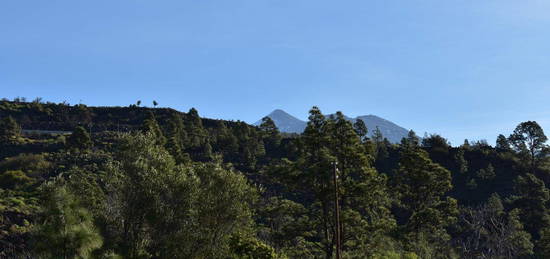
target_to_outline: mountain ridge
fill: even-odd
[[[408,130],[387,119],[372,114],[356,116],[355,118],[345,116],[345,118],[353,123],[358,119],[361,119],[366,125],[368,129],[368,136],[372,136],[374,129],[379,128],[383,136],[387,138],[390,142],[395,143],[400,142],[402,138],[407,136]],[[301,120],[281,109],[276,109],[266,116],[272,119],[281,132],[290,133],[302,133],[307,125],[307,122]],[[262,123],[261,119],[256,122],[252,125],[258,126]],[[330,114],[326,117],[329,117],[336,114]]]
[[[276,109],[266,116],[271,118],[275,123],[281,132],[290,133],[302,133],[305,128],[307,124],[306,122],[299,119],[293,116],[281,109]],[[262,118],[256,122],[252,125],[259,126],[262,122]]]

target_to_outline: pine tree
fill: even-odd
[[[448,170],[431,161],[427,153],[423,150],[418,148],[403,151],[399,163],[399,169],[395,172],[394,185],[394,189],[399,200],[399,205],[405,212],[403,220],[406,222],[403,228],[404,233],[408,236],[409,244],[416,242],[424,238],[428,238],[438,249],[442,249],[446,248],[445,244],[450,238],[444,228],[455,222],[458,212],[456,200],[445,195],[452,188],[451,181],[451,175]],[[421,233],[428,234],[423,237]]]
[[[507,238],[514,244],[513,248],[508,250],[508,254],[504,255],[508,258],[518,258],[525,257],[529,256],[533,254],[533,244],[531,241],[531,237],[528,232],[523,231],[524,227],[520,219],[520,210],[514,209],[509,213],[508,218],[508,229]]]
[[[19,137],[21,133],[21,129],[19,125],[17,123],[11,116],[7,116],[0,120],[0,142],[5,143],[13,142]]]
[[[454,158],[455,160],[460,173],[463,174],[467,173],[469,168],[468,161],[464,158],[465,150],[466,149],[463,145],[462,147],[460,147]]]
[[[310,197],[311,201],[307,205],[306,209],[308,217],[315,221],[310,224],[309,230],[312,234],[308,241],[316,243],[320,248],[321,252],[319,255],[323,254],[325,258],[329,258],[333,256],[335,243],[334,236],[333,197],[332,180],[331,173],[332,169],[331,162],[335,162],[335,157],[330,154],[330,140],[329,131],[330,123],[316,106],[310,110],[309,120],[306,128],[300,139],[299,159],[294,163],[284,163],[275,169],[273,175],[278,177],[281,182],[298,197]]]
[[[445,154],[447,154],[450,147],[450,144],[447,139],[446,139],[439,135],[435,134],[432,134],[422,139],[422,146],[429,149],[433,152],[437,152]]]
[[[183,145],[186,134],[182,118],[178,113],[172,113],[170,118],[168,122],[168,130],[166,148],[174,158],[177,163],[186,163],[190,161],[189,155],[182,150],[186,150]]]
[[[262,133],[262,139],[265,145],[265,149],[267,153],[272,153],[276,151],[280,145],[282,137],[281,137],[280,133],[273,120],[267,116],[262,119],[262,123],[259,127]]]
[[[91,138],[86,129],[85,129],[81,126],[77,126],[74,130],[72,134],[68,137],[66,143],[67,147],[74,149],[89,149],[93,144]]]
[[[382,142],[377,142],[376,148],[376,152],[375,163],[377,169],[384,173],[389,173],[389,170],[391,170],[389,166],[390,165],[389,160],[390,156],[389,149],[391,148],[391,144],[385,137]]]
[[[420,139],[413,130],[410,130],[408,133],[407,137],[403,138],[401,141],[401,147],[404,149],[413,149],[418,147],[420,142]]]
[[[524,176],[518,176],[514,183],[515,195],[511,197],[511,207],[520,209],[519,213],[521,220],[524,225],[526,230],[533,236],[535,240],[539,240],[539,230],[550,227],[550,212],[547,206],[550,199],[550,191],[545,186],[544,182],[539,179],[535,176],[531,174],[527,174]]]
[[[465,139],[463,144],[462,147],[463,148],[467,150],[470,149],[471,146],[469,140],[467,139]]]
[[[203,161],[203,162],[207,161],[211,161],[213,159],[213,155],[212,146],[209,144],[211,143],[207,143],[202,146],[202,151],[201,149],[199,161]]]
[[[259,127],[261,131],[269,135],[277,133],[279,133],[279,131],[275,123],[271,118],[266,116],[262,118],[262,122]]]
[[[529,164],[531,171],[531,173],[535,174],[535,171],[539,163],[542,159],[546,157],[548,151],[547,147],[545,143],[548,139],[544,134],[543,130],[537,122],[533,121],[528,121],[519,124],[516,128],[512,134],[509,139],[513,146],[515,150],[526,157],[530,163]]]
[[[44,186],[41,211],[41,216],[35,230],[34,237],[36,242],[35,251],[38,255],[50,258],[88,258],[95,249],[101,247],[103,241],[97,230],[94,226],[92,217],[90,213],[80,205],[76,197],[63,186],[59,186],[54,183],[51,183]]]
[[[237,159],[239,150],[239,145],[237,137],[233,133],[226,125],[224,121],[220,121],[217,129],[218,131],[216,140],[216,144],[217,148],[221,151],[225,159],[232,161],[234,161]]]
[[[327,119],[316,106],[310,110],[309,121],[304,133],[299,140],[299,157],[296,162],[284,162],[274,170],[272,174],[277,176],[284,185],[300,200],[307,196],[308,201],[305,206],[306,214],[310,219],[311,223],[307,226],[309,234],[303,235],[307,242],[312,242],[321,249],[319,256],[330,258],[334,255],[335,243],[334,196],[337,191],[340,197],[342,242],[344,249],[350,253],[356,253],[367,257],[383,249],[380,246],[387,233],[393,229],[395,223],[389,210],[389,200],[385,187],[386,178],[378,174],[372,166],[372,160],[366,153],[360,138],[355,131],[352,124],[339,112],[332,119]],[[333,164],[336,160],[338,164],[338,175],[339,188],[335,191],[332,176]],[[318,254],[312,251],[310,253]]]
[[[332,154],[338,162],[340,187],[340,200],[342,211],[342,234],[344,247],[352,251],[361,251],[367,258],[380,249],[380,242],[395,227],[395,222],[389,210],[390,200],[386,188],[386,177],[379,174],[373,166],[373,161],[366,153],[360,137],[356,132],[353,126],[341,112],[337,112],[334,121],[328,123],[327,128],[329,136],[329,146]]]
[[[510,144],[508,140],[504,135],[500,134],[497,138],[495,147],[498,152],[508,152],[512,151]]]
[[[368,130],[367,126],[366,125],[363,120],[359,119],[357,119],[354,124],[353,127],[357,135],[360,137],[361,141],[363,141],[367,138]]]
[[[191,108],[188,112],[185,118],[185,130],[188,136],[188,142],[184,145],[191,151],[196,151],[194,152],[188,152],[193,153],[199,152],[208,141],[208,132],[203,128],[202,120],[199,115],[197,110],[195,108]]]
[[[378,126],[377,126],[373,133],[372,137],[371,135],[372,140],[376,143],[380,143],[382,142],[384,138],[382,133]]]
[[[490,180],[494,179],[496,175],[494,169],[494,168],[490,162],[486,169],[480,169],[476,174],[476,176],[480,179],[486,180]]]
[[[164,146],[166,143],[166,139],[153,113],[154,112],[148,111],[146,119],[143,121],[142,130],[144,132],[151,132],[155,137],[158,145]]]

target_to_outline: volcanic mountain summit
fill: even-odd
[[[353,123],[358,119],[363,120],[369,131],[368,136],[372,136],[374,129],[379,128],[383,136],[393,143],[398,143],[402,138],[407,136],[408,130],[390,121],[374,115],[366,115],[353,118],[345,117]],[[276,109],[268,115],[275,123],[281,132],[290,133],[302,133],[307,125],[307,122],[301,120],[280,109]],[[253,124],[257,126],[261,124],[261,120],[260,120]]]

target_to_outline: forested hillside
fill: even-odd
[[[494,146],[482,141],[465,142],[459,146],[451,146],[443,136],[430,135],[421,139],[413,131],[397,145],[389,142],[379,131],[371,135],[363,121],[349,122],[342,113],[326,118],[317,107],[312,107],[305,131],[299,135],[282,135],[270,118],[266,117],[258,127],[241,122],[205,119],[194,108],[184,113],[172,109],[140,107],[140,103],[126,107],[90,107],[83,105],[44,103],[39,99],[32,102],[0,100],[0,258],[335,258],[341,249],[344,258],[550,258],[550,150],[542,128],[534,121],[521,122],[513,132],[502,132]]]

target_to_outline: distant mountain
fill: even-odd
[[[280,109],[277,109],[266,116],[271,118],[275,123],[281,132],[292,133],[302,133],[306,127],[307,123],[291,115]],[[260,120],[253,124],[259,126],[262,122],[261,118]]]
[[[369,131],[368,136],[371,136],[377,126],[379,128],[383,136],[393,143],[397,143],[401,141],[402,138],[407,136],[408,130],[392,122],[374,115],[365,115],[363,116],[359,116],[355,118],[345,117],[345,118],[353,123],[358,119],[363,120]],[[279,109],[277,109],[268,115],[275,123],[281,132],[292,133],[302,133],[307,125],[305,121],[300,120],[284,111]],[[261,124],[261,119],[257,122],[253,124],[257,126]]]
[[[369,136],[371,136],[377,126],[382,133],[383,136],[393,143],[397,143],[401,141],[402,138],[407,136],[410,131],[392,122],[374,115],[366,115],[364,116],[359,116],[353,119],[353,123],[357,118],[363,120],[367,127],[369,131]]]

